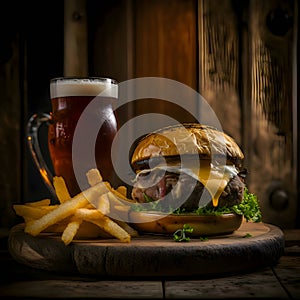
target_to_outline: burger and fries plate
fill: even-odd
[[[190,214],[175,215],[150,211],[130,211],[132,200],[128,199],[126,195],[127,191],[125,186],[120,186],[116,189],[112,188],[108,181],[102,181],[102,177],[98,169],[92,169],[86,174],[90,187],[72,198],[69,193],[63,178],[55,175],[53,184],[60,203],[52,205],[50,199],[43,199],[35,202],[31,202],[24,204],[15,204],[13,207],[17,215],[23,217],[25,223],[24,232],[36,237],[41,234],[48,235],[60,235],[62,241],[66,246],[77,240],[85,240],[101,238],[106,239],[115,238],[124,243],[130,243],[132,238],[139,237],[141,233],[148,233],[169,235],[184,227],[185,224],[189,224],[193,229],[189,236],[194,237],[204,235],[213,235],[230,233],[239,228],[242,222],[242,216],[232,214],[228,214],[220,216],[202,216]],[[113,210],[115,218],[107,216]],[[122,219],[126,220],[129,218],[132,224],[122,221]]]
[[[241,161],[244,156],[239,147],[231,137],[212,128],[198,124],[186,124],[185,131],[180,127],[167,127],[155,133],[151,133],[139,141],[131,158],[131,163],[137,175],[135,183],[131,192],[131,199],[127,198],[127,190],[124,185],[114,189],[108,181],[104,181],[98,169],[90,169],[86,175],[90,187],[71,198],[63,177],[55,176],[53,183],[60,204],[52,204],[48,198],[33,203],[19,204],[13,206],[17,215],[23,217],[25,223],[24,232],[34,236],[45,233],[61,234],[61,239],[66,246],[76,239],[107,238],[115,238],[124,243],[130,243],[131,239],[139,236],[139,233],[146,233],[170,235],[188,225],[193,228],[189,236],[208,236],[232,233],[240,227],[244,217],[257,223],[262,219],[255,195],[246,192],[243,177],[239,170]],[[167,193],[171,193],[174,201],[181,199],[181,193],[184,189],[191,192],[190,196],[182,205],[180,214],[170,213],[162,213],[163,210],[153,211],[134,210],[136,203],[147,202],[159,202]],[[174,157],[178,163],[182,154],[187,155],[193,159],[199,156],[204,157],[213,157],[210,148],[224,155],[220,146],[220,140],[225,140],[227,162],[223,169],[205,162],[197,172],[193,168],[193,164],[188,168],[181,168],[180,164],[174,165]],[[210,213],[205,215],[191,213],[194,209],[198,209],[200,192],[205,188],[209,190],[214,183],[219,183],[217,190],[218,197],[211,193],[213,209],[226,207],[226,211],[215,215]],[[152,179],[158,177],[162,170],[160,165],[149,170],[149,159],[156,158],[158,154],[166,158],[173,158],[172,165],[168,165],[163,177],[159,180],[148,182],[147,186],[142,184],[145,179],[144,174],[151,173]],[[194,190],[190,184],[195,181],[195,175],[197,183]],[[215,175],[211,181],[209,176],[211,171]],[[188,206],[190,213],[183,213]],[[186,138],[187,132],[191,138]],[[149,193],[154,197],[150,198]]]

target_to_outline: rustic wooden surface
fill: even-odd
[[[103,299],[111,298],[128,299],[161,299],[165,298],[190,299],[247,299],[251,298],[264,299],[300,299],[300,230],[284,230],[285,244],[286,244],[284,254],[275,265],[261,268],[251,272],[219,276],[205,277],[192,276],[188,278],[172,278],[166,277],[150,280],[143,277],[137,278],[113,278],[77,275],[70,273],[60,273],[45,271],[19,264],[12,258],[7,250],[7,232],[0,232],[0,261],[1,265],[0,298],[37,298],[60,299],[64,298]]]
[[[227,274],[235,272],[247,271],[275,264],[284,252],[284,240],[282,231],[277,226],[261,223],[251,223],[243,222],[239,229],[230,234],[209,237],[207,241],[203,242],[193,236],[190,241],[185,243],[175,242],[171,236],[163,236],[143,235],[132,239],[130,243],[121,243],[116,239],[76,240],[70,245],[66,247],[61,240],[60,236],[45,233],[37,237],[33,237],[25,233],[23,224],[16,225],[10,232],[8,243],[9,250],[12,256],[16,261],[35,268],[59,272],[70,272],[100,276],[129,277],[147,277],[178,276],[183,278],[187,276],[209,276],[217,274]],[[248,234],[252,237],[244,238]]]

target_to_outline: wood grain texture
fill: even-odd
[[[274,266],[269,266],[250,272],[245,272],[221,276],[209,277],[189,276],[185,278],[179,277],[163,277],[155,280],[143,277],[135,278],[115,278],[90,276],[71,273],[61,273],[45,271],[39,269],[28,267],[15,261],[9,254],[6,247],[5,238],[0,231],[1,242],[0,247],[1,252],[0,261],[1,266],[0,287],[0,293],[2,297],[27,299],[32,298],[49,299],[49,297],[56,299],[68,298],[89,299],[127,298],[132,299],[136,298],[159,299],[167,298],[180,299],[228,299],[228,294],[231,298],[238,299],[260,298],[269,299],[300,299],[300,288],[299,284],[300,276],[300,231],[294,231],[284,230],[285,244],[284,254]]]
[[[91,76],[98,76],[111,77],[115,79],[119,82],[132,78],[131,62],[134,57],[133,47],[131,35],[132,35],[133,10],[131,0],[127,1],[123,0],[105,1],[92,0],[87,2],[89,34],[89,56],[90,60],[89,65],[89,72]]]
[[[134,45],[135,53],[133,73],[134,71],[134,77],[161,77],[171,79],[187,85],[196,90],[198,89],[197,76],[198,76],[197,61],[197,29],[196,25],[197,19],[196,2],[191,0],[185,1],[160,1],[156,0],[152,1],[143,0],[135,2],[135,22]],[[165,115],[172,115],[175,119],[188,122],[194,120],[190,115],[185,113],[178,107],[171,107],[164,101],[156,101],[154,104],[151,98],[135,105],[135,114],[141,114],[155,111]],[[186,101],[190,99],[182,99],[182,107]]]
[[[271,12],[279,8],[291,15],[293,11],[292,3],[281,1],[279,6],[277,1],[254,1],[250,4],[250,32],[249,39],[251,54],[249,59],[251,76],[251,94],[250,113],[251,119],[244,125],[250,127],[248,138],[251,142],[247,148],[248,161],[251,171],[249,175],[249,185],[251,189],[261,200],[261,206],[265,222],[271,221],[285,228],[292,228],[296,221],[297,208],[296,166],[293,162],[296,141],[293,139],[292,118],[293,100],[292,74],[293,56],[292,48],[293,38],[293,29],[291,28],[283,35],[278,35],[269,28],[266,21]],[[276,25],[284,26],[280,22]]]
[[[197,72],[196,33],[196,8],[195,1],[171,1],[173,0],[160,1],[156,0],[152,1],[143,0],[141,1],[136,1],[135,42],[136,55],[135,58],[135,77],[152,76],[158,76],[173,79],[188,85],[197,90]]]
[[[92,276],[121,277],[144,277],[153,278],[161,276],[179,276],[183,278],[187,276],[212,276],[235,272],[244,272],[275,264],[283,254],[284,246],[284,237],[282,231],[275,226],[268,224],[243,222],[240,228],[231,234],[208,237],[208,241],[202,242],[197,238],[193,238],[187,243],[175,242],[171,236],[157,235],[142,235],[132,238],[130,243],[123,243],[115,239],[103,239],[75,240],[66,248],[58,235],[44,234],[34,237],[24,233],[23,224],[16,225],[10,232],[8,243],[10,253],[15,260],[25,265],[40,269],[61,272],[72,272],[79,274],[87,274]],[[245,238],[245,234],[250,234],[251,238]]]
[[[131,0],[124,0],[104,1],[92,0],[87,2],[89,37],[89,76],[96,76],[110,77],[116,79],[119,83],[133,78],[133,63],[135,50],[133,40],[134,6]],[[133,116],[133,104],[129,104],[117,109],[118,122],[121,127],[125,122]]]
[[[88,38],[87,19],[86,4],[86,0],[65,0],[64,3],[65,4],[64,9],[64,76],[88,76]]]
[[[219,1],[203,1],[198,1],[199,5],[198,23],[199,31],[199,70],[200,76],[199,80],[200,92],[215,112],[224,131],[230,135],[241,145],[241,118],[239,88],[239,58],[240,54],[239,49],[239,40],[238,19],[231,0]]]

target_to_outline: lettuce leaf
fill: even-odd
[[[243,201],[239,204],[232,207],[233,212],[234,212],[238,214],[243,215],[247,222],[249,221],[256,222],[261,222],[262,220],[262,215],[257,197],[255,194],[250,193],[247,187],[245,187]]]
[[[183,208],[178,208],[174,211],[170,208],[161,207],[161,203],[158,201],[153,201],[148,195],[144,194],[145,201],[150,204],[149,210],[154,211],[158,211],[160,212],[177,214],[178,215],[186,213],[193,213],[199,215],[212,215],[219,216],[223,214],[234,213],[241,215],[243,215],[246,221],[257,222],[261,222],[262,218],[262,215],[257,197],[255,194],[250,193],[247,187],[245,187],[244,192],[244,196],[242,201],[240,204],[229,207],[223,206],[225,207],[203,207],[199,208],[192,212],[186,212]],[[134,211],[140,211],[145,210],[141,206],[137,205],[133,205],[131,209]]]

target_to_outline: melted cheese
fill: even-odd
[[[193,168],[191,169],[193,173],[197,176],[198,180],[201,182],[211,195],[212,199],[213,206],[218,206],[218,200],[228,183],[231,178],[237,174],[236,168],[233,166],[220,166],[216,167],[210,166],[201,166],[201,169]]]
[[[218,202],[219,198],[230,180],[232,178],[238,174],[237,168],[233,165],[214,166],[207,162],[201,162],[200,167],[194,166],[190,166],[187,168],[179,168],[175,166],[165,166],[167,165],[157,166],[150,170],[144,170],[139,173],[138,174],[135,180],[137,180],[137,178],[140,174],[147,173],[154,170],[164,170],[166,171],[180,174],[182,172],[186,173],[202,183],[211,195],[212,199],[213,206],[218,206]]]

